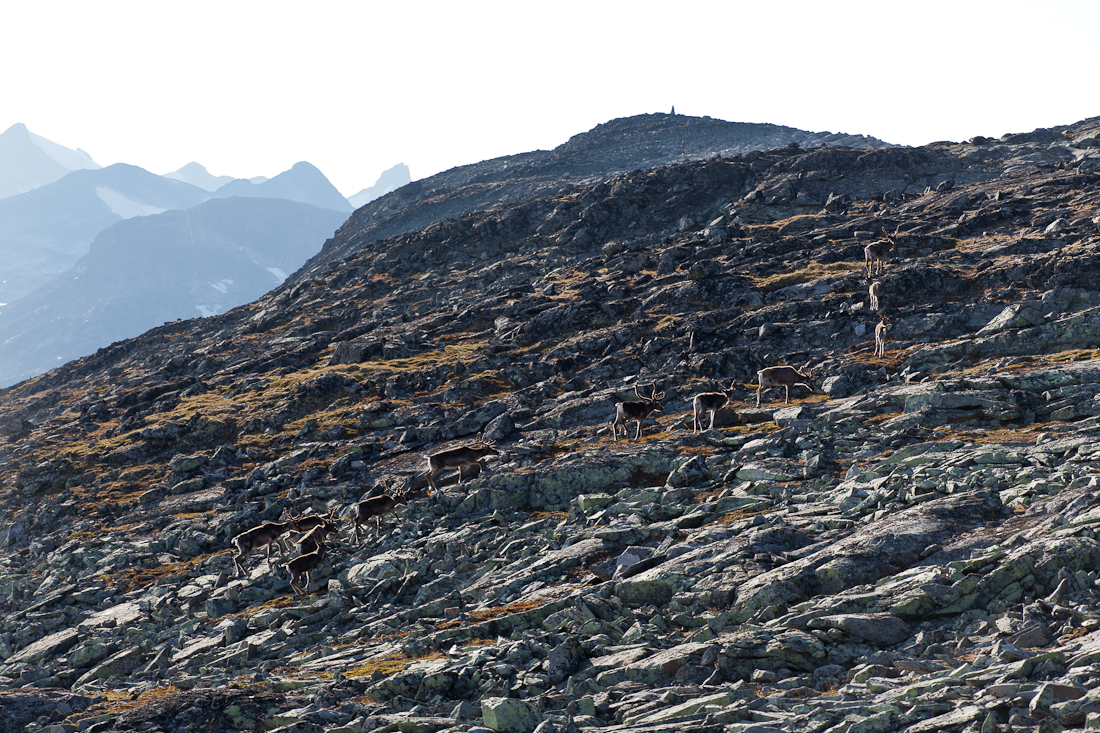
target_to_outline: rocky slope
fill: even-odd
[[[772,124],[741,123],[671,114],[650,114],[612,120],[574,137],[551,151],[539,150],[458,167],[411,183],[356,210],[345,235],[334,238],[333,242],[297,275],[304,280],[313,277],[316,269],[338,260],[358,247],[480,210],[552,195],[577,186],[598,182],[629,171],[719,155],[736,155],[793,144],[808,147],[843,145],[859,148],[891,147],[889,143],[865,136],[806,131]]]
[[[1053,131],[912,149],[784,148],[641,169],[374,241],[370,224],[356,216],[327,248],[334,256],[254,303],[205,320],[171,323],[1,392],[0,681],[5,730],[561,731],[825,731],[1052,730],[1094,727],[1100,717],[1100,499],[1095,495],[1100,463],[1100,163],[1097,118]],[[294,597],[277,558],[251,552],[248,577],[234,577],[230,538],[284,512],[348,514],[382,480],[418,494],[356,543],[346,523],[305,597]],[[891,329],[885,357],[873,357],[863,246],[895,231],[900,245],[881,276]],[[466,442],[482,432],[502,453],[459,485],[454,471],[427,497],[424,455]],[[641,384],[666,392],[663,410],[638,439],[610,436],[614,405]],[[755,406],[756,370],[778,363],[814,365],[818,392],[795,388],[788,406],[774,390]],[[710,431],[691,432],[691,396],[733,384],[734,398]]]

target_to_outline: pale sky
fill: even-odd
[[[103,166],[123,161],[163,175],[195,160],[215,175],[272,177],[304,159],[316,165],[345,196],[373,184],[383,170],[404,161],[416,180],[450,168],[500,156],[553,147],[612,118],[669,110],[732,121],[776,123],[813,131],[860,133],[907,145],[1034,130],[1100,115],[1100,0],[735,0],[713,1],[405,1],[158,0],[0,3],[0,131],[17,122],[59,144],[84,150]]]

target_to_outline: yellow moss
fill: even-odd
[[[389,675],[402,671],[414,663],[447,658],[446,654],[439,652],[435,652],[409,659],[399,655],[388,655],[382,658],[368,661],[364,664],[344,672],[345,676],[350,678],[371,676],[378,672]]]
[[[768,514],[777,510],[773,508],[759,511],[741,510],[725,513],[717,518],[711,523],[725,525],[760,514]],[[695,500],[693,503],[704,503]],[[696,497],[698,500],[700,497]]]
[[[183,574],[202,564],[211,557],[231,552],[233,550],[227,549],[218,552],[201,555],[186,561],[164,564],[151,568],[128,568],[104,575],[103,580],[108,587],[116,585],[126,592],[145,587],[164,577]]]
[[[860,263],[838,262],[824,264],[815,262],[811,262],[808,266],[798,270],[782,272],[767,276],[752,276],[751,278],[755,286],[764,292],[771,292],[785,287],[810,281],[825,276],[860,270],[864,266]]]

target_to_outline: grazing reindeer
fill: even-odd
[[[702,423],[701,416],[710,413],[710,429],[714,428],[716,412],[729,404],[734,391],[734,387],[732,383],[729,388],[720,392],[703,393],[696,395],[693,401],[693,433],[702,432]]]
[[[864,247],[865,257],[865,263],[867,267],[867,278],[869,279],[873,272],[880,272],[884,269],[886,257],[895,249],[900,231],[900,223],[893,234],[887,234],[885,229],[881,230],[886,239],[870,243]]]
[[[886,338],[888,334],[888,327],[890,323],[889,319],[884,315],[881,321],[876,325],[875,332],[875,356],[885,356],[886,344]]]
[[[367,498],[357,503],[355,516],[348,519],[353,522],[355,540],[358,544],[360,537],[360,526],[373,517],[376,521],[376,529],[379,534],[381,517],[395,510],[398,505],[407,504],[409,499],[409,491],[393,491],[388,483],[384,486],[385,492],[381,495]]]
[[[487,470],[486,459],[490,456],[499,456],[500,453],[491,442],[479,437],[475,443],[433,453],[428,456],[428,482],[433,492],[438,490],[435,480],[446,468],[458,468],[458,483],[460,486],[463,478],[463,470],[464,466],[478,465],[481,470]]]
[[[876,280],[869,286],[870,304],[870,308],[875,311],[880,310],[880,303],[879,299],[882,291],[882,283]]]
[[[785,387],[786,393],[785,404],[789,404],[789,391],[791,386],[801,385],[809,388],[811,392],[815,391],[813,385],[813,370],[801,372],[791,366],[774,366],[758,371],[759,386],[757,392],[757,406],[760,406],[761,395],[763,390],[781,386]]]
[[[291,588],[296,594],[305,595],[310,584],[312,571],[323,564],[326,551],[326,546],[322,541],[314,551],[300,556],[282,565],[289,573]],[[306,583],[302,584],[297,582],[304,574]]]
[[[271,555],[271,545],[277,545],[281,556],[285,554],[281,539],[283,535],[289,532],[301,530],[297,520],[291,517],[285,522],[266,522],[234,537],[232,543],[237,547],[237,553],[234,559],[237,577],[247,574],[242,562],[251,550],[267,546],[267,557],[270,562]]]
[[[642,422],[653,413],[662,411],[661,401],[665,396],[665,392],[657,393],[655,383],[650,397],[643,397],[640,393],[636,382],[635,395],[638,399],[633,401],[621,402],[616,405],[616,414],[612,423],[613,435],[617,443],[618,427],[622,422],[625,437],[628,429],[626,423],[632,421],[636,422],[636,441],[640,436]]]

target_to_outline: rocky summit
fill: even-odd
[[[411,216],[408,192],[395,191],[352,218],[309,266],[259,301],[207,319],[172,322],[0,392],[0,731],[37,731],[608,732],[823,733],[1051,731],[1100,728],[1100,117],[1060,128],[916,148],[796,145],[642,166],[553,188],[378,238],[385,205]],[[758,371],[790,365],[810,384],[758,391]],[[324,514],[337,520],[321,551],[292,546]],[[715,410],[694,422],[693,398],[718,393]],[[232,539],[267,522],[262,536],[289,546]],[[624,131],[622,145],[646,146]],[[870,281],[882,283],[872,309]]]

